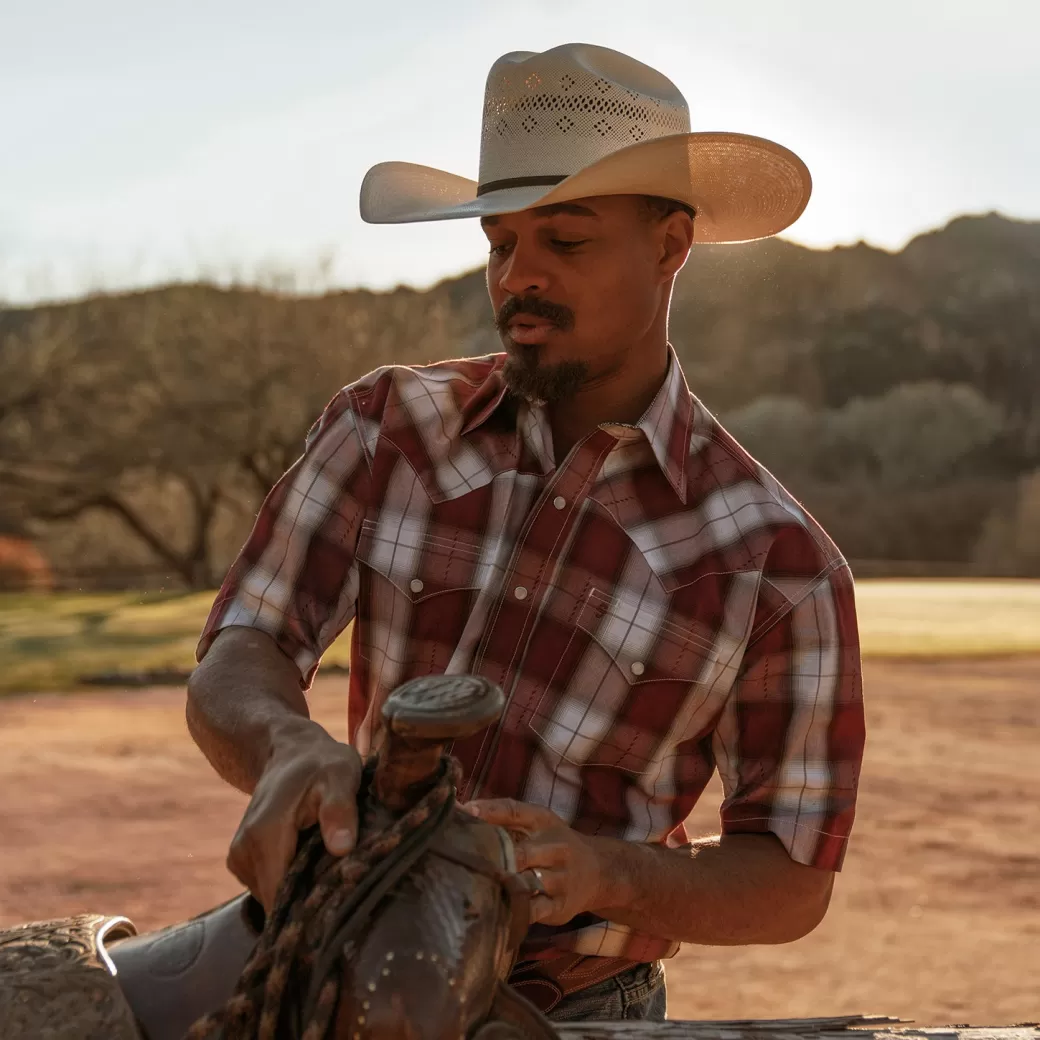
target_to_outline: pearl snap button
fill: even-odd
[[[517,586],[514,591],[515,598],[519,600],[525,600],[528,594],[528,590],[525,587],[521,586]]]
[[[634,675],[638,676],[643,674],[645,670],[645,665],[641,662],[637,661],[632,663],[631,667],[631,671]]]
[[[413,593],[421,593],[424,587],[424,583],[419,579],[413,579],[410,583],[410,588]]]
[[[558,510],[563,510],[566,505],[566,500],[561,496],[557,496],[553,501],[554,507]]]

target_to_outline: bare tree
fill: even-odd
[[[180,286],[127,297],[98,297],[70,307],[41,311],[39,319],[0,341],[0,355],[19,378],[4,381],[8,420],[0,412],[0,476],[30,518],[48,525],[72,523],[89,514],[103,514],[114,521],[161,566],[191,588],[207,587],[220,578],[220,550],[214,540],[221,516],[236,511],[243,529],[272,485],[301,453],[307,431],[339,387],[385,359],[424,360],[422,350],[440,358],[450,354],[452,308],[408,290],[365,299],[363,307],[350,295],[301,300],[264,293],[199,286]]]
[[[207,452],[197,436],[172,428],[162,406],[163,388],[152,379],[146,351],[127,351],[117,315],[108,314],[101,300],[77,314],[75,327],[59,340],[54,334],[51,320],[30,327],[15,343],[5,342],[6,357],[52,359],[61,353],[61,369],[52,365],[33,386],[34,393],[22,392],[16,418],[6,421],[0,475],[28,517],[43,522],[70,521],[94,510],[110,514],[190,587],[201,587],[214,581],[207,538],[223,496],[224,461]],[[169,484],[178,483],[191,507],[185,523],[172,530],[134,503],[142,486]]]

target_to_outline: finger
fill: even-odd
[[[262,851],[257,880],[259,891],[254,893],[269,915],[274,908],[279,890],[296,852],[298,833],[293,827],[280,827],[270,835]]]
[[[548,896],[539,895],[532,898],[530,906],[530,920],[532,924],[542,922],[554,924],[562,924],[569,920],[565,915],[564,904],[562,898],[555,898]]]
[[[243,883],[270,913],[274,905],[278,889],[291,861],[295,846],[296,832],[291,828],[266,828],[262,830],[243,823],[232,842],[227,859],[228,869]]]
[[[256,881],[256,874],[253,861],[247,853],[245,846],[245,840],[240,828],[230,844],[226,860],[226,866],[230,873],[255,895],[258,887]]]
[[[253,805],[251,804],[241,819],[229,847],[225,865],[232,874],[255,894],[258,889],[258,872],[259,862],[256,856],[254,836],[256,829],[254,818]]]
[[[347,853],[355,847],[358,830],[358,816],[356,790],[348,793],[342,790],[330,790],[330,785],[322,785],[319,789],[320,802],[317,815],[324,844],[329,853],[339,856]]]
[[[565,893],[567,885],[567,876],[563,871],[539,868],[529,868],[522,872],[522,876],[535,896],[545,896],[554,897]]]
[[[514,854],[517,871],[535,867],[557,868],[564,867],[570,862],[570,848],[565,843],[529,838],[514,844]]]
[[[326,849],[333,855],[342,855],[350,851],[356,842],[357,820],[356,785],[352,785],[351,778],[334,775],[325,775],[315,780],[302,797],[296,811],[295,824],[300,831],[315,824],[319,826]]]
[[[464,804],[461,808],[487,822],[513,830],[530,831],[542,829],[548,826],[561,824],[562,820],[552,811],[542,806],[532,805],[512,799],[488,799],[472,801]]]

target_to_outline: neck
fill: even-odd
[[[549,408],[549,418],[553,439],[554,454],[558,465],[574,445],[605,423],[635,424],[650,405],[665,379],[668,362],[667,338],[663,333],[651,342],[644,342],[627,351],[624,362],[615,368],[586,382],[573,398]]]
[[[552,431],[552,450],[558,466],[576,443],[587,437],[603,422],[617,422],[633,425],[643,417],[668,373],[668,297],[644,335],[626,349],[618,363],[588,380],[573,397],[549,408],[549,424]]]

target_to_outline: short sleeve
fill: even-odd
[[[225,579],[209,615],[195,655],[200,662],[220,630],[234,626],[250,627],[266,632],[297,665],[303,686],[310,685],[322,654],[354,617],[358,588],[355,552],[370,475],[364,441],[352,391],[348,386],[333,399],[308,434],[304,453],[267,495],[249,537]]]
[[[852,575],[841,557],[821,555],[811,533],[797,530],[782,534],[764,567],[754,629],[713,738],[713,749],[726,793],[721,812],[723,833],[773,833],[796,862],[830,870],[840,870],[853,824],[865,735],[860,655]]]

